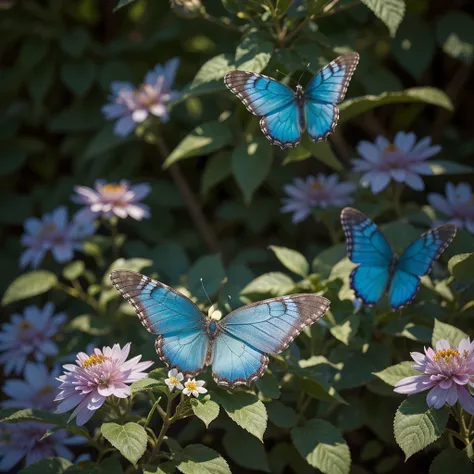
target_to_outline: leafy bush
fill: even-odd
[[[399,0],[256,0],[89,1],[2,1],[2,117],[0,175],[3,199],[0,211],[3,306],[7,316],[0,332],[0,360],[4,374],[0,470],[26,473],[125,472],[161,473],[320,472],[327,474],[472,472],[474,349],[467,340],[473,329],[474,196],[472,192],[471,88],[474,44],[472,11],[438,2]],[[154,338],[139,325],[135,312],[113,287],[109,274],[118,269],[144,273],[177,289],[215,319],[244,304],[289,294],[310,293],[326,296],[332,303],[324,318],[305,328],[287,350],[271,356],[265,375],[249,386],[227,389],[213,382],[209,368],[194,379],[165,368],[154,351]],[[305,134],[296,149],[272,147],[258,128],[258,120],[225,88],[224,75],[235,69],[267,74],[290,85],[299,77],[304,86],[328,62],[355,50],[361,59],[340,109],[338,125],[327,141],[311,142]],[[394,313],[385,295],[372,308],[355,298],[349,277],[355,265],[349,260],[339,215],[348,204],[375,220],[398,255],[425,230],[447,221],[457,225],[457,236],[422,281],[413,303]]]

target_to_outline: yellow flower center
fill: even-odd
[[[460,356],[459,352],[457,350],[453,349],[443,349],[438,351],[437,351],[434,357],[434,360],[437,361],[443,358],[446,362],[450,362],[454,357],[459,358]]]
[[[45,395],[49,393],[53,392],[53,387],[51,385],[47,385],[40,389],[39,394],[40,395]]]
[[[124,186],[117,184],[107,184],[103,186],[104,191],[109,192],[123,192],[124,190]]]
[[[169,383],[172,385],[178,385],[180,383],[178,378],[173,376],[169,378]]]
[[[193,391],[197,389],[197,386],[196,382],[192,381],[188,381],[186,384],[186,388],[190,391]]]
[[[314,181],[311,185],[312,188],[316,190],[322,190],[324,188],[323,185],[319,182],[318,181]]]
[[[21,321],[19,325],[19,331],[22,332],[26,331],[27,330],[31,327],[31,324],[29,322],[25,321]]]
[[[398,151],[398,147],[395,144],[391,143],[385,147],[384,152],[386,154]]]
[[[91,354],[88,359],[86,359],[82,364],[82,368],[86,368],[100,364],[106,360],[110,360],[110,358],[103,355],[99,355]]]

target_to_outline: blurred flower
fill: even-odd
[[[169,378],[165,379],[165,382],[168,387],[170,392],[172,392],[176,388],[179,390],[183,390],[183,386],[182,382],[184,378],[183,374],[176,369],[173,369],[168,372],[168,377]]]
[[[151,366],[152,362],[140,362],[141,355],[126,361],[130,351],[130,342],[121,349],[119,343],[111,347],[96,348],[90,356],[82,352],[78,354],[76,361],[77,365],[67,364],[63,366],[66,372],[57,379],[61,382],[60,392],[54,401],[60,401],[56,413],[64,413],[74,408],[71,418],[77,417],[75,423],[79,426],[84,424],[91,418],[95,411],[103,405],[107,397],[114,396],[121,398],[126,398],[131,395],[129,384],[145,377],[147,373],[141,372]]]
[[[75,457],[67,446],[81,444],[85,442],[85,438],[78,436],[71,436],[64,430],[57,431],[45,438],[41,439],[48,430],[54,428],[54,425],[50,425],[37,422],[23,422],[13,424],[1,423],[0,428],[0,471],[9,471],[25,457],[25,464],[28,465],[47,457],[55,457],[57,456],[71,460]]]
[[[386,188],[392,179],[398,182],[403,183],[415,190],[424,190],[423,179],[418,175],[432,175],[431,167],[423,161],[441,151],[441,146],[431,146],[431,138],[427,137],[416,143],[416,135],[412,133],[405,133],[401,131],[395,135],[394,142],[390,143],[385,137],[378,136],[373,144],[364,140],[357,145],[357,150],[362,159],[353,160],[354,166],[353,171],[364,172],[361,178],[362,184],[370,185],[372,193],[376,194]]]
[[[199,17],[203,11],[201,0],[170,0],[171,9],[179,16],[184,18],[191,19]]]
[[[466,228],[470,233],[474,233],[474,196],[472,190],[471,185],[466,183],[461,183],[456,186],[452,183],[448,182],[445,189],[446,193],[446,198],[437,193],[429,193],[428,200],[431,205],[449,218],[447,222],[454,224],[459,228]]]
[[[129,182],[125,180],[121,180],[119,184],[106,183],[104,180],[96,180],[94,186],[96,190],[82,186],[75,186],[74,190],[77,194],[72,196],[72,200],[77,203],[86,205],[86,207],[80,210],[75,217],[78,221],[85,222],[90,221],[98,216],[110,217],[114,214],[120,218],[125,218],[129,216],[137,220],[141,220],[150,217],[149,208],[145,205],[138,202],[147,196],[151,189],[147,183],[131,186]]]
[[[199,380],[196,381],[194,377],[185,382],[184,387],[183,394],[189,396],[187,397],[193,396],[197,398],[199,397],[199,394],[203,394],[207,393],[207,389],[205,387],[204,389],[205,381]]]
[[[284,190],[289,197],[283,200],[283,206],[280,212],[293,212],[292,220],[295,224],[305,220],[314,208],[343,207],[353,203],[353,198],[349,196],[355,191],[357,185],[347,182],[339,182],[339,176],[335,174],[327,176],[319,173],[317,177],[309,176],[304,180],[296,178],[291,185],[285,185]]]
[[[28,248],[22,254],[20,258],[20,267],[24,268],[30,265],[34,268],[38,267],[48,251],[51,251],[54,259],[61,264],[73,260],[74,250],[82,250],[84,240],[95,232],[94,226],[91,222],[81,223],[74,219],[69,224],[67,211],[65,207],[59,207],[50,213],[44,214],[40,219],[34,217],[25,219],[24,226],[25,232],[21,238],[21,243]]]
[[[65,313],[60,313],[53,316],[55,308],[52,303],[47,303],[42,310],[36,306],[29,306],[24,309],[24,315],[16,314],[12,315],[11,322],[3,324],[0,333],[0,364],[5,364],[4,369],[5,374],[9,374],[13,371],[17,374],[21,373],[25,365],[28,356],[32,355],[36,361],[43,362],[47,356],[56,356],[59,350],[52,339],[56,334],[66,318]]]
[[[54,399],[59,384],[56,378],[59,376],[59,368],[55,368],[49,373],[47,368],[44,364],[38,363],[27,363],[25,367],[24,376],[24,380],[7,380],[3,388],[3,393],[12,399],[1,402],[1,406],[7,407],[26,408],[33,408],[51,411],[56,407]]]
[[[440,408],[446,403],[452,407],[459,400],[462,408],[474,416],[474,398],[468,390],[469,385],[474,385],[474,344],[467,338],[461,340],[457,348],[452,347],[447,340],[439,340],[436,345],[436,352],[431,348],[425,349],[425,354],[412,351],[411,356],[416,363],[413,368],[425,375],[405,377],[397,383],[394,390],[395,392],[409,395],[431,389],[427,395],[427,403],[429,407]]]
[[[102,107],[102,111],[108,121],[118,119],[115,125],[115,133],[120,136],[126,136],[134,130],[137,124],[142,123],[151,114],[160,118],[161,123],[166,123],[169,119],[167,104],[180,96],[179,92],[171,90],[179,63],[179,59],[173,58],[166,63],[164,67],[157,64],[154,69],[148,72],[142,85],[137,89],[129,82],[111,82],[112,96],[109,97],[110,103]]]

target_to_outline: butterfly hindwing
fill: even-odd
[[[222,326],[225,331],[255,348],[263,352],[276,354],[286,349],[291,342],[305,327],[310,325],[322,317],[329,307],[330,302],[326,298],[310,294],[300,294],[269,299],[239,308],[228,315],[222,322]]]
[[[372,306],[378,301],[385,292],[390,276],[390,267],[385,267],[360,265],[351,272],[350,277],[350,287],[354,290],[356,297],[361,298],[365,304]]]
[[[282,149],[296,147],[300,142],[301,137],[300,120],[300,112],[297,103],[293,102],[280,110],[262,117],[260,120],[260,126],[265,136],[273,145],[277,145]]]
[[[305,102],[306,124],[308,133],[312,141],[316,142],[327,139],[330,134],[334,132],[339,116],[339,110],[337,105],[333,104],[324,104],[311,101]]]
[[[456,226],[449,224],[445,224],[426,232],[408,246],[399,259],[395,268],[390,285],[389,293],[390,303],[393,309],[396,310],[410,303],[414,298],[420,286],[420,281],[419,277],[426,275],[430,272],[434,262],[438,259],[454,238],[456,233]]]
[[[158,335],[155,347],[160,358],[170,367],[179,367],[185,374],[194,375],[203,370],[205,363],[205,356],[208,350],[209,341],[205,326],[204,316],[196,305],[186,297],[172,288],[160,282],[156,281],[136,272],[124,270],[117,270],[112,272],[110,277],[114,285],[126,300],[134,307],[141,322],[149,332]]]
[[[267,355],[245,342],[234,337],[225,330],[222,330],[215,342],[213,356],[212,371],[214,380],[219,384],[232,388],[237,385],[249,385],[263,375],[267,367],[269,359]]]

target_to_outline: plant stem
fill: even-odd
[[[149,413],[145,422],[144,426],[145,430],[148,426],[155,411],[161,399],[161,397],[159,397],[155,402],[152,407]]]
[[[170,393],[167,400],[166,413],[165,417],[164,417],[162,426],[155,445],[152,451],[148,460],[148,463],[151,463],[158,454],[162,443],[170,424],[171,419],[172,417],[170,416],[172,401],[175,397]]]
[[[466,423],[465,416],[464,418],[465,413],[461,406],[459,409],[459,416],[458,421],[460,428],[460,435],[466,447],[466,453],[471,461],[474,457],[474,452],[473,447],[470,440],[470,431]]]
[[[392,182],[392,186],[393,204],[396,215],[399,217],[401,216],[401,194],[403,189],[401,184],[394,182]]]
[[[198,231],[211,252],[214,253],[220,253],[220,247],[216,236],[212,228],[206,219],[202,210],[200,202],[198,198],[193,192],[177,164],[175,163],[168,168],[173,180],[182,196],[188,209],[188,211]],[[169,155],[169,150],[159,130],[156,136],[157,142],[157,146],[164,161]]]
[[[93,308],[96,313],[100,313],[101,311],[99,304],[94,298],[85,293],[81,287],[71,287],[61,282],[57,282],[55,286],[56,290],[62,291],[70,296],[83,301],[87,304]]]
[[[119,255],[118,234],[118,225],[117,227],[118,220],[113,217],[108,221],[111,233],[112,243],[112,253],[114,260],[114,261],[118,259]]]

